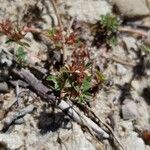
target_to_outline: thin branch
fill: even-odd
[[[126,65],[131,67],[135,67],[137,65],[133,62],[127,62],[127,61],[122,59],[116,55],[112,55],[111,59],[114,61],[123,65]]]
[[[130,59],[131,62],[127,61],[122,58],[121,58],[118,56],[114,54],[112,55],[103,54],[102,57],[107,58],[105,59],[110,59],[115,62],[119,63],[123,65],[126,65],[130,67],[135,67],[136,65],[136,63],[131,61]]]
[[[62,44],[63,58],[63,62],[64,64],[67,58],[67,54],[66,43],[65,45],[66,42],[65,37],[63,31],[64,31],[64,27],[60,16],[55,2],[54,0],[50,0],[50,2],[51,2],[56,15],[58,22],[59,27],[61,31],[62,39]]]
[[[19,118],[24,116],[29,113],[31,113],[34,109],[35,108],[32,104],[24,108],[19,110],[19,111],[14,112],[10,114],[2,121],[4,125],[3,128],[3,130],[7,129],[13,122]]]
[[[104,121],[102,120],[104,119],[100,119],[102,118],[96,114],[91,108],[85,105],[79,104],[79,106],[81,106],[84,110],[85,113],[88,113],[88,116],[90,116],[90,118],[94,118],[96,120],[97,119],[99,123],[97,124],[101,124],[100,123],[106,127],[112,135],[118,144],[117,146],[121,146],[120,147],[121,150],[125,150],[124,147],[114,132],[110,125],[109,125]]]
[[[116,135],[111,127],[112,126],[110,126],[106,123],[97,115],[90,109],[88,108],[91,113],[105,126],[111,133],[116,141],[117,141],[119,145],[122,150],[125,150],[124,147]]]
[[[70,22],[69,26],[68,27],[66,36],[69,37],[71,29],[72,26],[75,20],[75,17],[73,17]]]

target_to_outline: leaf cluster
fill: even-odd
[[[92,33],[94,37],[93,45],[96,45],[98,47],[104,44],[109,47],[113,47],[113,46],[117,45],[117,34],[118,28],[120,24],[120,22],[117,18],[117,17],[111,14],[107,14],[105,15],[101,15],[100,20],[99,22],[98,22],[94,25]]]
[[[102,15],[101,17],[101,21],[100,21],[104,29],[105,27],[108,31],[112,32],[116,32],[120,24],[120,23],[116,16],[115,16],[111,14],[105,14],[107,15]]]
[[[26,53],[22,47],[19,47],[17,50],[16,54],[17,60],[18,62],[22,64],[26,64],[27,62],[27,51]]]
[[[19,30],[21,29],[15,29],[12,24],[9,20],[4,21],[0,22],[0,31],[1,35],[6,35],[8,39],[6,42],[7,43],[12,42],[16,42],[20,43],[20,40],[24,38],[25,34],[22,33],[22,30],[24,29]]]
[[[62,48],[62,46],[63,42],[62,44],[63,39],[62,34],[65,34],[65,37],[64,35],[65,39],[65,44],[68,45],[72,45],[76,43],[77,42],[77,38],[74,32],[73,32],[68,35],[67,36],[67,32],[63,31],[61,31],[61,30],[54,27],[55,28],[53,28],[49,30],[47,30],[47,35],[51,40],[53,42],[54,46],[58,48]]]
[[[65,97],[70,97],[79,102],[84,103],[92,99],[92,95],[93,93],[91,92],[93,87],[98,86],[101,82],[105,80],[105,79],[101,72],[97,70],[96,69],[93,73],[92,68],[92,63],[89,62],[91,61],[86,62],[85,59],[88,55],[85,51],[81,51],[81,48],[80,51],[75,51],[72,56],[73,58],[71,64],[67,65],[66,66],[61,68],[60,70],[56,75],[52,75],[48,76],[47,80],[50,81],[50,85],[54,88],[53,89],[60,93],[60,97],[67,98]]]
[[[116,16],[115,16],[111,14],[105,14],[107,15],[102,15],[101,18],[100,24],[101,22],[102,27],[106,32],[107,33],[107,37],[105,38],[107,38],[106,43],[110,46],[115,46],[117,43],[117,38],[116,33],[120,24],[120,23]]]

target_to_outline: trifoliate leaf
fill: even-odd
[[[92,77],[90,76],[89,76],[85,77],[85,79],[83,80],[82,87],[82,91],[85,92],[83,91],[88,91],[91,87],[91,81]]]
[[[47,77],[47,78],[48,81],[52,81],[54,84],[54,89],[56,90],[60,90],[61,86],[59,82],[59,80],[57,76],[56,76],[51,75]]]

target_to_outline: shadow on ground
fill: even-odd
[[[38,123],[37,125],[40,130],[41,135],[42,134],[46,134],[46,133],[51,131],[54,132],[60,129],[61,128],[66,129],[70,130],[68,129],[72,129],[72,124],[70,118],[67,116],[62,112],[56,112],[58,113],[51,112],[53,113],[42,112],[37,119],[38,119]]]

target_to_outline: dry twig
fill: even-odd
[[[126,65],[132,67],[136,66],[137,65],[133,62],[127,62],[127,61],[122,59],[116,55],[112,55],[111,59],[116,62],[121,64]]]
[[[70,35],[71,28],[75,20],[75,17],[73,17],[70,22],[69,26],[68,27],[66,36],[69,37]]]
[[[89,113],[87,114],[91,117],[89,118],[95,118],[93,119],[98,120],[98,122],[105,126],[112,135],[114,139],[114,141],[115,139],[118,144],[117,147],[118,145],[121,150],[125,150],[122,144],[116,135],[111,127],[112,126],[110,126],[104,121],[102,120],[104,119],[100,119],[102,118],[98,116],[92,109],[87,106],[80,104],[78,105],[81,106],[83,108],[84,108],[85,113]]]
[[[4,123],[4,128],[3,126],[4,129],[3,130],[8,128],[15,120],[20,119],[20,117],[22,117],[29,113],[31,113],[34,109],[35,107],[32,105],[30,105],[24,108],[19,110],[20,111],[14,112],[13,112],[5,118],[2,122]]]
[[[122,144],[114,132],[112,128],[99,117],[90,109],[89,110],[101,123],[110,131],[114,138],[118,143],[121,149],[124,150],[125,150]]]
[[[135,29],[128,27],[119,27],[118,31],[119,30],[121,32],[127,32],[131,34],[135,34],[141,37],[147,37],[147,32],[143,30]]]

